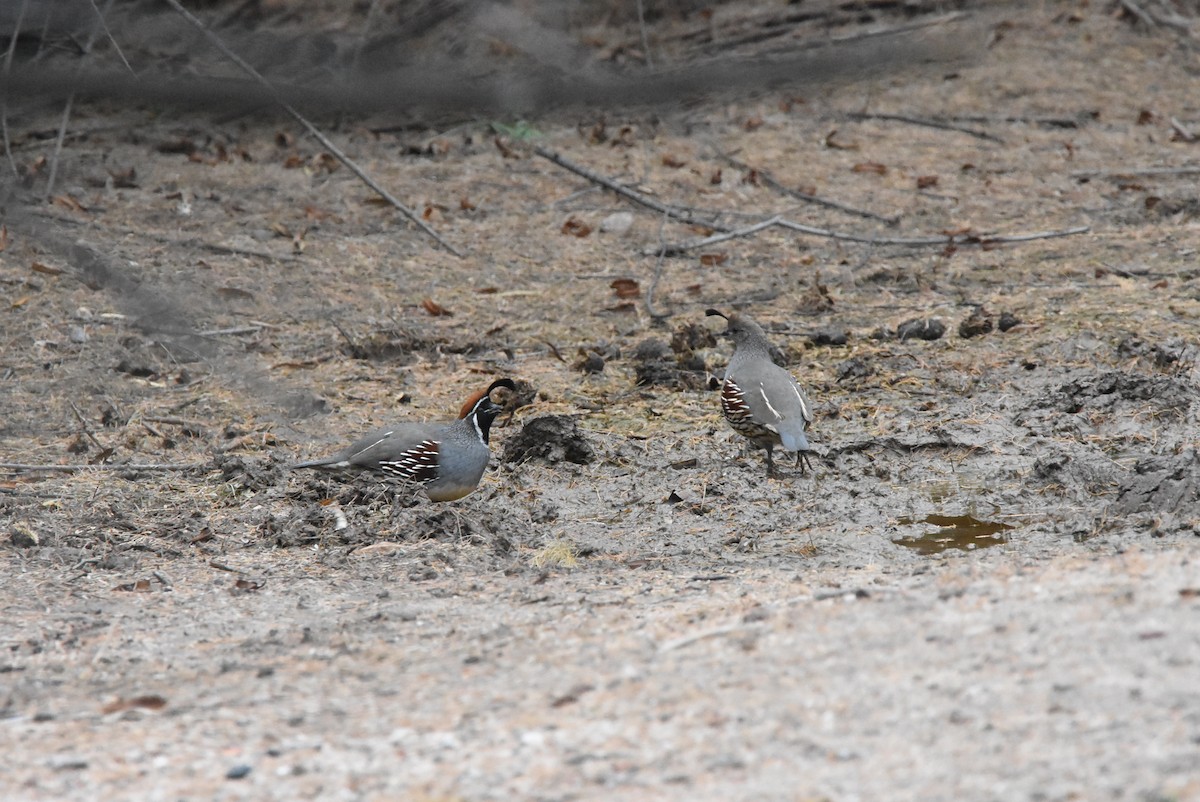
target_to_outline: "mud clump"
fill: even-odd
[[[212,459],[213,467],[220,472],[222,482],[250,492],[258,492],[276,486],[282,481],[286,468],[278,458],[272,457],[257,460],[230,454],[218,454]]]
[[[634,350],[636,384],[640,386],[657,386],[680,390],[702,390],[706,382],[706,367],[702,358],[689,347],[693,343],[707,342],[711,332],[706,339],[701,333],[689,330],[697,328],[693,325],[685,327],[673,337],[671,346],[661,339],[648,338],[640,342]]]
[[[1140,512],[1172,513],[1194,507],[1200,500],[1200,454],[1194,449],[1182,454],[1170,456],[1155,456],[1142,459],[1136,463],[1133,474],[1120,484],[1116,500],[1112,503],[1111,512],[1120,515],[1127,515]]]
[[[1196,390],[1173,378],[1158,376],[1146,376],[1124,372],[1112,371],[1100,374],[1086,375],[1066,383],[1045,396],[1037,403],[1044,408],[1051,408],[1070,413],[1077,413],[1086,408],[1109,409],[1122,402],[1139,403],[1150,403],[1164,411],[1177,415],[1183,415],[1195,400]]]
[[[896,335],[899,340],[903,341],[911,339],[918,339],[932,341],[939,339],[945,334],[946,327],[943,322],[935,318],[920,318],[908,320],[902,323],[896,328]]]
[[[528,421],[519,433],[506,443],[503,456],[504,463],[515,463],[538,459],[550,464],[556,464],[564,461],[579,464],[589,464],[595,459],[594,448],[579,429],[575,418],[567,415],[545,415]]]
[[[960,337],[966,339],[987,334],[993,331],[994,324],[991,315],[981,307],[976,307],[969,316],[960,323],[958,331]]]

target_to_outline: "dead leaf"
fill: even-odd
[[[721,168],[717,168],[710,174],[709,181],[711,185],[717,185],[721,184],[723,175]]]
[[[52,203],[72,211],[87,212],[88,210],[79,200],[69,195],[59,195],[52,198]]]
[[[681,168],[686,166],[686,162],[677,158],[671,154],[666,154],[662,156],[662,164],[667,167],[674,168]]]
[[[10,304],[10,309],[17,309],[25,305],[31,298],[31,296],[24,296],[17,299]]]
[[[311,161],[311,165],[313,169],[320,172],[333,173],[341,167],[341,162],[331,154],[327,152],[323,152],[313,157]]]
[[[284,131],[276,132],[275,139],[275,143],[277,147],[284,148],[289,148],[293,146],[294,142],[294,137],[289,133]]]
[[[302,167],[305,165],[305,161],[302,156],[293,153],[286,157],[283,163],[283,167],[286,169],[297,169]]]
[[[1164,289],[1168,287],[1169,283],[1167,279],[1162,279],[1151,285],[1151,289]]]
[[[728,260],[728,252],[714,252],[710,253],[701,254],[699,258],[702,265],[707,266],[715,266],[723,264]]]
[[[883,175],[887,173],[888,169],[885,165],[875,162],[862,162],[854,165],[852,171],[856,173],[867,173],[879,175]]]
[[[151,588],[151,582],[147,579],[139,579],[134,582],[126,583],[117,586],[113,588],[114,591],[125,592],[148,592]]]
[[[394,553],[403,550],[403,546],[401,544],[389,541],[378,542],[358,549],[352,553],[363,555],[385,555]]]
[[[939,179],[938,175],[925,175],[917,177],[916,185],[918,189],[924,189],[938,185]]]
[[[241,595],[257,591],[265,586],[265,580],[238,578],[230,589],[231,594],[236,595]]]
[[[834,129],[825,136],[824,144],[827,148],[841,150],[855,150],[859,149],[859,145],[855,143],[844,143],[837,141],[835,137],[838,133],[838,129]]]
[[[164,154],[189,154],[193,152],[197,149],[195,144],[192,140],[185,138],[178,138],[180,139],[168,140],[159,143],[156,147],[157,152]]]
[[[1154,122],[1156,118],[1155,112],[1145,109],[1140,110],[1136,119],[1136,124],[1140,126],[1150,124]]]
[[[759,171],[755,168],[751,168],[743,177],[743,183],[755,186],[762,186],[762,177]]]
[[[474,211],[478,208],[475,203],[471,201],[468,197],[465,196],[459,199],[459,207],[461,211]]]
[[[157,711],[166,707],[168,701],[163,697],[156,694],[149,694],[126,699],[118,699],[102,707],[102,713],[109,714],[134,709],[141,709]]]
[[[507,159],[520,159],[520,153],[514,149],[510,147],[506,139],[498,135],[494,139],[494,144],[500,152],[503,157]]]
[[[591,234],[592,229],[590,226],[572,215],[562,224],[561,233],[574,236],[580,238],[586,237]]]
[[[610,285],[615,291],[617,297],[622,299],[635,298],[640,296],[640,284],[635,280],[627,278],[621,278],[613,281]]]
[[[474,291],[478,294],[497,294],[499,291],[497,287],[491,286],[486,287],[478,288]]]
[[[427,298],[422,300],[421,305],[429,315],[436,317],[446,316],[450,316],[454,315],[451,311],[432,300]]]
[[[744,121],[743,126],[744,130],[748,132],[753,132],[764,125],[764,119],[761,115],[756,115],[749,118]]]
[[[135,167],[131,166],[124,170],[110,170],[109,175],[115,188],[133,188],[137,187],[137,175]]]
[[[53,276],[61,275],[64,271],[60,268],[51,266],[36,261],[31,264],[31,269],[35,272]]]

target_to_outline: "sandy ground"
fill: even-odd
[[[0,478],[0,726],[6,746],[0,797],[15,800],[343,799],[1200,800],[1199,224],[1193,172],[1197,157],[1196,42],[1167,26],[1150,31],[1107,4],[1035,3],[964,11],[966,30],[988,43],[974,63],[837,86],[715,100],[653,115],[576,112],[497,132],[485,122],[395,131],[376,121],[328,121],[331,137],[466,255],[458,259],[415,231],[288,122],[79,107],[60,169],[58,200],[9,224],[0,258],[0,445],[5,463],[185,465],[185,470],[4,471]],[[376,423],[451,416],[463,399],[501,374],[527,382],[530,402],[502,418],[493,434],[494,463],[478,492],[449,506],[412,500],[368,480],[348,482],[286,471],[288,462],[329,452]],[[711,382],[730,356],[705,308],[744,309],[762,321],[816,404],[814,472],[765,479],[763,460],[723,424]],[[802,236],[778,228],[660,260],[642,251],[711,233],[643,209],[532,153],[525,139],[667,202],[715,212],[735,227],[772,215],[863,237],[966,236],[955,247],[913,247]],[[59,109],[33,110],[13,121],[15,158],[38,182]],[[897,221],[895,225],[784,195],[776,183]],[[902,323],[934,319],[946,326],[939,339],[896,338]],[[977,238],[1083,229],[1073,235],[980,247]],[[555,415],[562,437],[532,436],[528,425]],[[947,120],[959,128],[934,128],[863,113]],[[650,29],[665,41],[691,23],[670,17]],[[589,351],[605,369],[583,372]]]

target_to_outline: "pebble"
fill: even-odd
[[[600,222],[599,227],[600,231],[621,235],[627,232],[632,227],[634,220],[634,215],[630,212],[621,211],[611,214],[606,217]]]
[[[89,336],[84,328],[80,326],[71,326],[69,333],[69,338],[71,342],[82,344],[88,342]]]
[[[940,339],[946,330],[945,324],[935,318],[929,318],[923,319],[919,318],[907,321],[899,325],[896,331],[898,338],[902,341],[910,339],[921,339],[931,341]]]
[[[226,774],[226,778],[232,780],[244,779],[246,777],[251,773],[252,767],[246,764],[240,764],[229,769]]]

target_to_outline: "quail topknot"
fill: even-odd
[[[732,338],[735,350],[726,369],[721,394],[722,414],[734,430],[765,450],[768,476],[774,476],[773,449],[779,445],[786,451],[796,453],[796,464],[804,476],[805,466],[810,467],[808,453],[811,449],[805,432],[813,419],[811,403],[789,372],[775,364],[771,357],[771,345],[762,328],[749,316],[741,313],[725,314],[715,309],[708,309],[705,314],[726,319],[727,327],[723,334]]]
[[[325,458],[293,464],[292,468],[313,468],[330,471],[366,471],[422,485],[427,496],[434,502],[457,500],[477,489],[490,457],[488,445],[491,424],[502,410],[491,397],[492,392],[502,387],[515,392],[516,386],[512,379],[503,378],[495,381],[484,391],[472,395],[463,406],[458,419],[446,424],[409,422],[371,431],[342,451]]]

